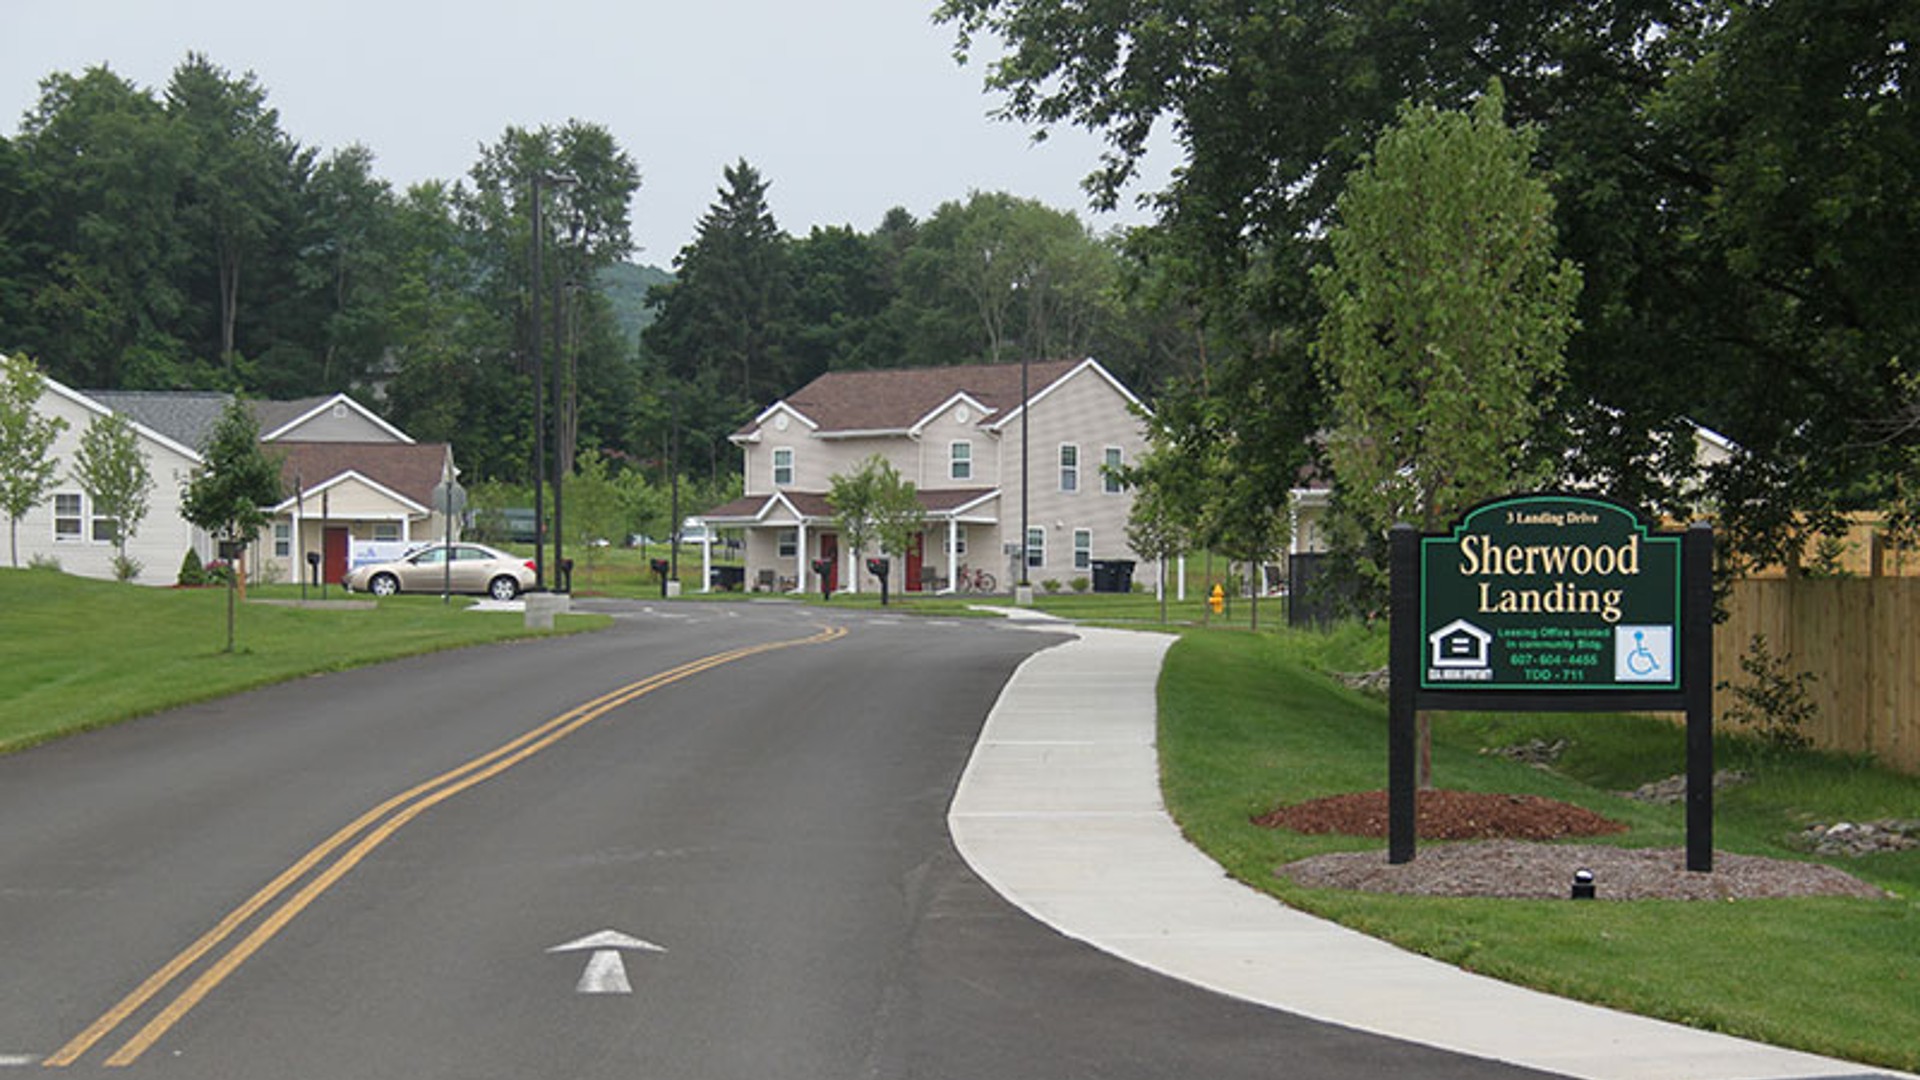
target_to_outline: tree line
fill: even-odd
[[[707,493],[737,481],[738,456],[725,437],[769,402],[830,368],[931,365],[1094,353],[1142,387],[1154,385],[1185,356],[1179,325],[1142,300],[1117,242],[1094,235],[1072,214],[1002,193],[968,193],[920,220],[896,207],[867,233],[845,225],[788,236],[766,207],[769,182],[744,160],[726,169],[695,240],[675,257],[670,280],[644,297],[645,334],[632,324],[631,217],[641,185],[640,165],[601,125],[579,120],[535,129],[507,127],[462,177],[393,188],[361,145],[323,152],[284,130],[263,82],[190,53],[156,93],[103,66],[47,76],[14,137],[0,139],[0,350],[32,357],[48,375],[79,389],[217,389],[276,400],[347,391],[420,440],[451,442],[468,482],[525,486],[532,479],[535,372],[567,466],[589,454],[662,483],[675,463]]]

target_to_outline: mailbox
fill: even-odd
[[[654,558],[650,560],[652,570],[655,574],[664,578],[669,572],[670,568],[670,564],[668,560],[659,558]]]
[[[883,580],[887,578],[890,566],[889,560],[885,558],[874,558],[866,560],[866,565],[869,572]]]

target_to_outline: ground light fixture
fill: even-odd
[[[1574,872],[1572,881],[1570,898],[1574,900],[1590,900],[1596,898],[1595,874],[1589,869],[1581,868]]]

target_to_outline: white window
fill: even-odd
[[[793,558],[797,556],[798,548],[798,529],[783,529],[778,531],[776,542],[776,557],[781,558]]]
[[[1046,563],[1046,534],[1044,528],[1034,527],[1028,529],[1027,550],[1027,567],[1032,568],[1043,568]]]
[[[794,451],[790,448],[775,448],[772,453],[772,481],[775,486],[790,486],[794,481]]]
[[[1073,535],[1073,566],[1075,570],[1091,570],[1092,534],[1090,529],[1075,529]]]
[[[968,530],[964,527],[959,527],[955,533],[955,553],[959,556],[965,556],[967,553],[967,534]]]
[[[1078,447],[1074,444],[1062,444],[1059,449],[1059,483],[1061,492],[1076,492],[1078,488],[1079,464]]]
[[[90,517],[90,536],[93,541],[103,543],[114,543],[117,537],[118,525],[117,519],[109,516],[101,516],[96,513]]]
[[[291,524],[286,522],[276,522],[273,526],[273,555],[278,558],[286,558],[291,556]]]
[[[950,444],[950,480],[972,480],[971,441],[955,441]]]
[[[55,493],[54,498],[54,540],[59,541],[79,541],[83,539],[84,516],[82,506],[82,496],[77,493]]]
[[[397,542],[402,539],[400,526],[398,522],[377,522],[372,525],[373,540],[377,542]]]
[[[1103,491],[1108,494],[1120,494],[1123,489],[1122,482],[1115,472],[1124,466],[1123,448],[1118,447],[1107,447],[1104,451]]]

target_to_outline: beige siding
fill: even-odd
[[[25,567],[35,556],[56,559],[65,572],[94,578],[113,579],[114,543],[92,539],[92,508],[73,472],[81,437],[99,413],[50,388],[41,398],[37,408],[42,414],[66,420],[67,427],[56,440],[51,453],[59,462],[57,478],[45,501],[27,512],[18,524],[19,560]],[[188,455],[143,435],[138,439],[153,485],[148,497],[149,509],[127,547],[127,555],[143,567],[136,582],[151,585],[172,585],[187,550],[194,546],[204,559],[212,554],[204,537],[179,516],[181,492],[190,479],[195,463]],[[82,506],[81,537],[55,540],[55,493],[79,495]]]
[[[1090,572],[1073,566],[1075,529],[1092,531],[1092,559],[1141,559],[1127,544],[1125,528],[1132,504],[1131,493],[1106,494],[1100,473],[1106,447],[1120,447],[1124,463],[1136,463],[1146,447],[1142,422],[1129,411],[1125,397],[1091,370],[1083,370],[1035,404],[1029,422],[1031,492],[1028,513],[1031,527],[1046,529],[1045,564],[1027,572],[1035,584],[1051,579],[1066,585]],[[1002,528],[1006,541],[1020,542],[1020,421],[1016,418],[1003,429]],[[1060,448],[1067,443],[1079,447],[1078,490],[1064,493],[1060,483]],[[1136,580],[1142,580],[1150,568],[1136,565]]]

